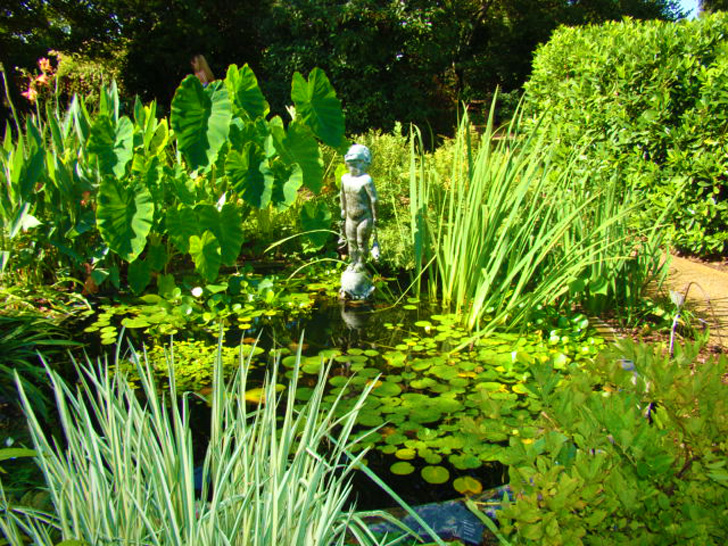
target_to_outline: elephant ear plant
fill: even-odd
[[[71,277],[82,279],[91,293],[106,281],[119,289],[125,280],[133,293],[142,293],[159,274],[165,274],[182,261],[191,261],[198,276],[214,283],[222,267],[235,265],[245,239],[242,224],[252,213],[263,233],[272,238],[272,217],[296,204],[301,187],[316,195],[322,190],[324,171],[321,143],[342,150],[345,146],[343,109],[330,82],[321,69],[313,69],[307,78],[297,72],[292,80],[290,121],[272,115],[251,68],[230,65],[225,79],[203,87],[193,75],[180,82],[172,101],[169,119],[159,119],[154,101],[145,107],[137,98],[127,112],[115,84],[101,88],[98,103],[74,96],[65,112],[50,106],[6,128],[0,136],[0,274],[39,283],[48,278]],[[307,216],[307,229],[327,229],[332,217],[319,210]]]
[[[264,384],[261,405],[246,404],[250,361],[241,355],[237,374],[228,385],[223,382],[220,349],[214,363],[210,439],[203,459],[195,459],[191,425],[190,394],[176,391],[173,349],[170,354],[170,399],[165,400],[154,381],[147,358],[132,350],[127,356],[116,350],[116,362],[128,358],[138,365],[142,392],[135,391],[122,374],[112,375],[108,362],[74,362],[79,376],[78,390],[66,384],[56,373],[48,369],[55,393],[63,439],[54,439],[43,429],[20,384],[20,392],[34,444],[52,502],[54,512],[49,514],[9,505],[1,495],[0,526],[9,544],[22,545],[28,537],[36,544],[49,545],[61,540],[82,544],[209,545],[330,545],[347,543],[372,544],[392,543],[391,539],[376,539],[349,505],[351,475],[365,454],[350,457],[350,449],[361,440],[350,433],[368,392],[356,399],[352,410],[339,417],[334,408],[322,408],[323,387],[326,383],[323,371],[309,402],[294,411],[297,372],[284,394],[277,393],[278,365],[274,364]]]

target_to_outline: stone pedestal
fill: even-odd
[[[363,300],[369,299],[375,289],[370,275],[364,267],[349,266],[342,274],[341,279],[341,287],[339,295],[340,299]]]

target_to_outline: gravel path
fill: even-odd
[[[728,349],[728,273],[682,258],[673,256],[670,265],[670,272],[668,286],[683,295],[687,294],[688,307],[694,310],[698,315],[708,323],[713,341],[720,344],[724,349]]]

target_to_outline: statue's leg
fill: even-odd
[[[369,250],[369,241],[372,231],[373,223],[371,218],[366,218],[358,223],[356,238],[360,253],[359,262],[363,264],[366,260]]]
[[[355,264],[358,260],[360,255],[360,248],[357,243],[357,221],[347,218],[345,222],[345,231],[348,247],[349,260],[351,264]]]

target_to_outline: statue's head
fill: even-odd
[[[358,144],[353,144],[349,149],[344,157],[345,162],[360,161],[363,163],[363,167],[366,168],[371,164],[371,152],[366,146]]]

